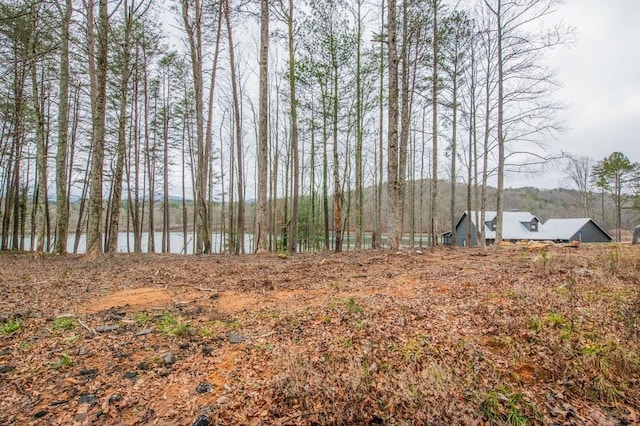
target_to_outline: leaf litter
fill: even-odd
[[[299,254],[282,259],[275,255],[233,256],[114,255],[91,261],[76,256],[35,258],[29,254],[0,253],[0,286],[2,290],[0,350],[0,424],[259,424],[268,425],[327,424],[631,424],[640,422],[640,253],[636,247],[620,245],[571,247],[496,247],[482,250],[445,248],[398,251],[362,251],[334,254]]]

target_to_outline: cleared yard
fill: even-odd
[[[0,424],[447,424],[631,424],[640,422],[640,249],[626,245],[547,247],[543,246],[472,249],[409,250],[400,252],[366,251],[337,254],[296,255],[282,260],[274,255],[240,256],[115,256],[89,262],[80,257],[47,257],[40,260],[28,254],[1,253]]]

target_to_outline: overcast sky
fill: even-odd
[[[577,32],[577,40],[572,46],[559,48],[549,56],[549,62],[558,69],[558,80],[564,85],[556,94],[562,102],[569,105],[569,109],[562,113],[567,130],[556,137],[549,145],[554,152],[561,150],[599,160],[615,151],[621,151],[633,161],[640,163],[640,0],[570,0],[558,9],[558,15],[567,24],[575,28]],[[531,186],[550,188],[566,186],[561,167],[550,167],[544,175],[532,176],[509,176],[506,180],[506,187]]]

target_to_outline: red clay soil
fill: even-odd
[[[27,424],[76,425],[346,424],[640,424],[640,253],[636,247],[615,245],[560,247],[543,245],[472,249],[437,249],[294,255],[284,260],[274,255],[227,256],[117,255],[90,261],[76,256],[37,258],[30,254],[0,253],[0,425]]]

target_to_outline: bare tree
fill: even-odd
[[[526,0],[515,2],[503,0],[483,0],[486,7],[495,18],[494,25],[496,49],[497,83],[497,121],[496,125],[498,152],[497,181],[497,214],[495,243],[499,244],[502,239],[502,226],[504,206],[504,182],[507,155],[506,142],[518,141],[523,145],[534,141],[537,134],[553,132],[559,128],[558,120],[552,114],[563,107],[548,100],[548,95],[553,89],[552,83],[553,73],[542,64],[542,55],[550,49],[567,41],[570,31],[559,25],[548,29],[544,28],[534,33],[530,28],[552,15],[561,0]],[[520,154],[526,154],[538,159],[543,164],[548,160],[543,156],[524,150],[520,147],[509,152],[508,156],[516,157]],[[520,169],[526,165],[530,164],[530,160],[518,160],[516,168]]]
[[[565,170],[569,188],[577,192],[578,204],[582,213],[586,217],[593,217],[594,203],[591,182],[591,173],[593,165],[593,160],[587,156],[576,156],[566,153],[567,164]]]

